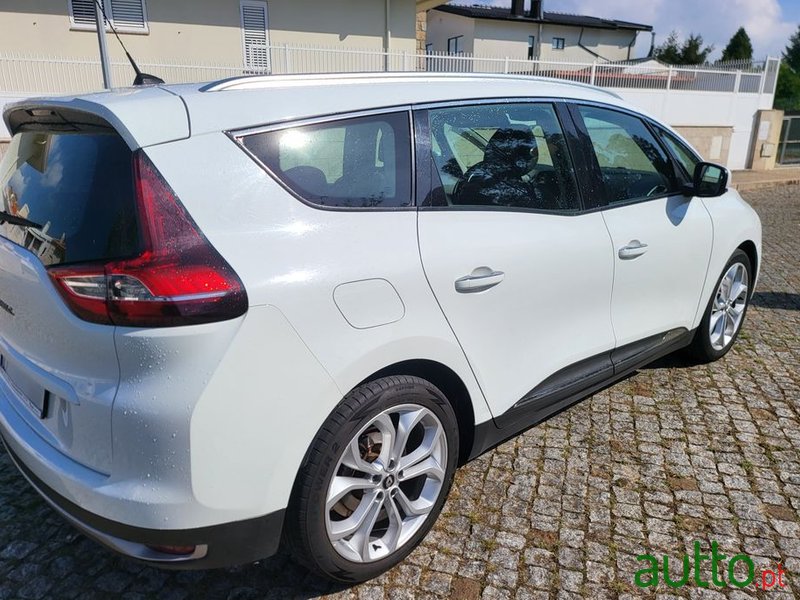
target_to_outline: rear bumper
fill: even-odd
[[[115,345],[120,364],[120,381],[107,422],[99,422],[95,427],[111,432],[112,461],[104,473],[75,457],[69,439],[46,435],[33,412],[0,375],[0,435],[17,465],[36,489],[70,522],[105,545],[132,558],[179,568],[205,568],[244,563],[274,554],[280,543],[284,515],[301,462],[324,417],[343,396],[282,314],[272,306],[254,307],[240,320],[163,330],[116,329]],[[201,546],[193,556],[176,564],[168,556],[154,555],[147,546]],[[61,418],[51,410],[46,419]],[[86,427],[81,431],[89,438],[92,428]]]
[[[119,554],[162,568],[183,569],[209,569],[244,564],[274,555],[278,550],[282,534],[285,510],[276,511],[260,517],[199,528],[180,530],[164,530],[141,528],[110,520],[87,511],[56,492],[35,475],[19,458],[0,435],[0,439],[13,462],[35,490],[65,519],[86,535]],[[194,554],[177,556],[154,551],[147,546],[196,546]]]

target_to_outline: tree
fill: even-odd
[[[714,45],[703,48],[703,39],[701,35],[697,34],[690,34],[689,38],[685,41],[681,49],[681,64],[688,65],[697,65],[706,63],[709,55],[714,51]]]
[[[722,53],[721,62],[739,60],[752,61],[753,57],[753,49],[751,40],[744,27],[740,27],[736,33],[732,37]]]
[[[703,39],[701,35],[697,34],[691,34],[681,45],[677,31],[672,31],[663,44],[658,47],[654,53],[654,57],[664,63],[675,65],[690,65],[703,64],[707,62],[708,57],[714,49],[713,45],[703,48]]]
[[[780,66],[774,103],[774,108],[786,111],[793,111],[800,110],[800,76],[784,61]]]
[[[681,52],[678,38],[678,34],[676,31],[672,31],[668,36],[664,43],[657,47],[654,52],[654,58],[666,64],[680,64]]]
[[[786,48],[783,54],[785,63],[796,73],[800,73],[800,25],[798,29],[790,39],[790,43]]]

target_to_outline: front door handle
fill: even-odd
[[[488,267],[478,267],[468,275],[460,278],[455,281],[455,288],[458,293],[473,293],[486,290],[499,284],[504,278],[504,273],[500,271],[496,271]]]
[[[642,255],[647,251],[648,245],[643,243],[638,240],[632,240],[628,245],[621,247],[618,252],[619,258],[625,260],[632,259]]]

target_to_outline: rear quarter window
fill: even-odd
[[[411,206],[411,140],[408,114],[404,112],[370,116],[349,118],[316,124],[302,125],[246,135],[240,138],[240,143],[276,178],[296,195],[309,203],[327,207],[358,208],[395,208]]]
[[[131,152],[121,137],[114,133],[52,133],[37,131],[19,133],[14,136],[0,165],[0,192],[3,213],[32,221],[42,227],[34,227],[5,222],[0,225],[0,236],[30,250],[47,266],[60,264],[99,261],[135,255],[139,248]]]

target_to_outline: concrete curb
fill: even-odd
[[[792,179],[776,179],[759,181],[736,183],[731,183],[730,187],[740,192],[760,189],[778,186],[791,185],[796,185],[800,184],[800,178],[794,178]]]

